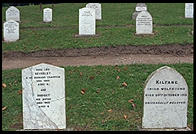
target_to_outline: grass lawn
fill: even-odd
[[[100,35],[99,37],[83,38],[75,38],[74,35],[78,33],[79,28],[78,27],[79,19],[78,21],[79,9],[85,6],[85,3],[65,3],[61,4],[55,4],[53,12],[53,19],[52,23],[42,23],[42,13],[39,8],[39,5],[23,6],[17,6],[21,13],[20,34],[20,38],[17,42],[9,43],[2,42],[2,48],[4,52],[12,50],[28,52],[31,51],[43,50],[57,48],[55,49],[70,48],[83,48],[100,46],[133,45],[159,45],[181,43],[179,44],[193,43],[193,35],[190,34],[193,29],[193,19],[184,19],[184,3],[147,3],[148,10],[151,14],[153,18],[154,27],[153,32],[156,34],[153,36],[141,37],[135,36],[135,20],[132,20],[131,17],[135,9],[136,3],[102,3],[102,20],[97,22],[96,33]],[[6,21],[5,20],[5,11],[7,7],[2,9],[2,22]],[[171,26],[164,26],[161,24],[171,24]],[[43,5],[43,7],[51,7],[51,5]],[[181,27],[177,24],[183,24]],[[175,26],[176,23],[178,26]]]
[[[137,130],[141,125],[143,106],[143,97],[144,83],[147,78],[152,72],[166,64],[153,65],[136,64],[132,65],[112,66],[94,66],[90,67],[86,66],[74,67],[65,67],[66,105],[67,128],[73,128],[76,130]],[[2,71],[2,83],[6,83],[7,87],[2,89],[2,105],[8,108],[2,112],[2,130],[14,130],[22,128],[22,95],[18,94],[18,90],[22,90],[21,75],[21,69],[16,69],[14,70],[6,70]],[[177,70],[185,79],[188,85],[189,96],[188,111],[188,126],[193,129],[193,64],[171,64],[167,65]],[[133,99],[136,106],[135,108],[127,101]],[[126,82],[129,85],[126,87],[122,87],[122,82]],[[82,96],[81,92],[82,88],[86,91]],[[115,78],[119,75],[119,79]],[[124,115],[128,116],[124,119]]]

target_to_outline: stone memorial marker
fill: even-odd
[[[193,18],[194,11],[194,7],[193,3],[185,3],[185,18]]]
[[[18,21],[19,23],[20,19],[20,12],[16,7],[12,6],[10,7],[6,10],[6,21],[11,20]]]
[[[19,23],[13,20],[10,20],[6,22],[3,24],[3,29],[4,41],[9,42],[13,42],[19,39]]]
[[[46,22],[51,22],[52,20],[52,9],[48,8],[45,8],[43,11],[43,21]]]
[[[23,125],[24,129],[65,129],[66,127],[65,95],[65,84],[64,69],[62,68],[47,64],[42,63],[22,70],[22,86],[23,92],[22,96],[23,100]]]
[[[132,15],[132,19],[134,19],[135,20],[138,14],[142,11],[147,11],[147,5],[144,3],[137,3],[136,6],[135,11]]]
[[[79,35],[95,35],[96,26],[95,13],[95,9],[91,8],[81,8],[83,9],[79,9]]]
[[[154,34],[152,33],[153,29],[153,26],[152,17],[148,11],[144,11],[140,12],[136,18],[136,34]]]
[[[142,123],[142,128],[183,128],[187,127],[187,116],[188,94],[188,87],[186,82],[182,75],[180,74],[175,70],[167,66],[165,66],[160,68],[151,74],[147,79],[144,91],[144,105]]]
[[[101,8],[101,4],[99,3],[88,3],[86,6],[86,8],[91,8],[95,9],[95,16],[96,20],[101,20],[102,19]]]

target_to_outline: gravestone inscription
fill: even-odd
[[[193,18],[194,10],[194,4],[192,3],[185,3],[185,18]]]
[[[52,20],[52,9],[48,8],[45,8],[43,11],[43,21],[46,22],[51,22]]]
[[[144,11],[140,12],[136,18],[136,34],[154,34],[152,33],[153,29],[153,26],[152,17],[148,11]]]
[[[10,20],[6,22],[3,24],[3,29],[4,41],[9,42],[13,42],[19,39],[19,23],[13,20]]]
[[[42,63],[22,70],[22,86],[23,92],[22,96],[23,100],[23,125],[24,129],[65,129],[66,127],[65,94],[65,84],[64,69],[51,65]]]
[[[11,20],[18,21],[19,23],[20,19],[20,12],[16,7],[12,6],[10,7],[6,10],[6,21]]]
[[[187,127],[187,116],[188,94],[188,87],[186,82],[182,75],[180,74],[175,70],[167,66],[165,66],[158,69],[149,76],[146,82],[145,88],[144,91],[144,105],[142,123],[142,127],[145,128],[183,128]]]
[[[101,20],[102,19],[101,8],[101,4],[99,3],[89,3],[85,6],[88,8],[92,8],[95,9],[95,19],[97,20]]]
[[[91,8],[81,8],[83,9],[79,9],[79,35],[95,35],[96,26],[95,13],[95,9]]]

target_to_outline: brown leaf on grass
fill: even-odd
[[[116,71],[120,72],[122,70],[119,69]]]
[[[127,101],[130,103],[134,103],[132,102],[135,100],[131,99]]]
[[[112,112],[112,109],[109,109],[108,112]]]
[[[127,87],[127,83],[125,81],[124,83],[123,81],[122,86]]]
[[[94,76],[90,76],[89,79],[92,80],[96,77]]]
[[[82,74],[84,73],[80,72],[80,76],[84,75]]]
[[[103,112],[99,113],[102,115],[105,113]]]
[[[126,119],[128,118],[128,116],[124,114],[123,118],[124,116],[124,119]]]
[[[101,89],[99,87],[96,91],[96,93],[99,93]]]
[[[6,110],[8,108],[6,106],[2,108],[2,111]]]
[[[18,93],[19,95],[22,94],[22,90],[18,90]]]
[[[119,75],[118,77],[117,75],[116,79],[120,79]]]
[[[132,103],[132,107],[135,108],[136,106],[136,104]]]
[[[2,88],[6,88],[6,84],[4,82],[2,85]]]
[[[82,93],[84,96],[85,92],[85,90],[84,87],[81,91],[81,95]]]

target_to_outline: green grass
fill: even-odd
[[[142,114],[143,108],[142,96],[144,87],[144,83],[147,78],[152,72],[166,64],[153,65],[135,64],[133,65],[111,66],[97,66],[89,67],[85,66],[75,67],[65,67],[66,105],[67,128],[73,128],[76,130],[138,130],[138,127],[141,127]],[[3,130],[14,130],[22,128],[22,116],[21,118],[22,110],[22,103],[21,96],[16,92],[22,88],[21,79],[21,69],[16,69],[14,70],[8,70],[2,71],[2,83],[6,83],[7,87],[2,89],[2,105],[7,107],[6,111],[2,111],[2,126]],[[185,79],[188,85],[189,90],[188,117],[188,126],[193,129],[193,64],[171,64],[167,65],[177,70]],[[134,110],[128,100],[133,98],[136,105],[136,107]],[[20,121],[18,128],[13,128],[12,126]],[[83,96],[80,92],[84,87],[86,91]],[[121,84],[125,82],[129,85],[126,87],[122,87]],[[122,117],[125,113],[128,117],[126,120]],[[107,111],[112,108],[112,113]],[[115,79],[118,75],[121,79]],[[100,89],[99,93],[95,92]],[[82,72],[82,75],[79,73]]]
[[[57,48],[55,49],[72,48],[84,48],[101,46],[134,45],[149,45],[180,44],[193,43],[193,35],[190,34],[193,29],[193,19],[184,19],[184,3],[147,3],[148,11],[152,14],[153,18],[154,27],[153,33],[154,31],[155,35],[153,36],[141,37],[135,36],[135,20],[132,20],[131,17],[135,9],[136,3],[102,3],[102,14],[103,18],[101,21],[97,21],[96,33],[100,35],[99,37],[83,38],[75,38],[74,35],[78,33],[78,19],[79,9],[85,6],[85,3],[65,3],[61,4],[55,4],[53,12],[53,19],[52,23],[42,23],[42,13],[39,8],[39,5],[23,6],[17,6],[21,12],[20,35],[20,39],[16,42],[8,43],[2,42],[2,48],[4,52],[11,50],[28,52],[31,51],[43,50]],[[5,10],[8,9],[4,7],[2,10],[2,22],[5,21]],[[162,24],[175,24],[172,26],[162,26]],[[182,26],[173,26],[176,24],[185,24]],[[51,5],[43,5],[43,7],[51,7]],[[120,25],[123,27],[115,27],[115,25]]]

